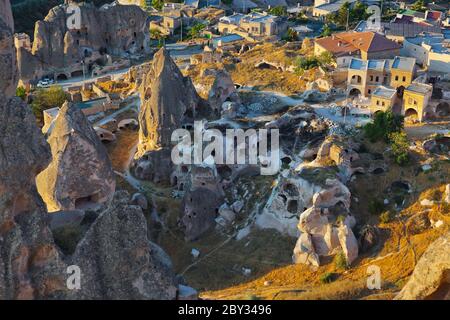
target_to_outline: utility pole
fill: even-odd
[[[346,31],[348,31],[349,25],[349,20],[350,6],[347,10],[347,18],[346,27]]]
[[[183,17],[181,13],[180,15],[181,22],[181,26],[180,37],[182,43],[183,40]]]

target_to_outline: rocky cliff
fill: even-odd
[[[116,56],[127,56],[138,54],[148,53],[149,48],[148,43],[149,39],[148,16],[140,7],[132,5],[108,5],[98,8],[90,3],[78,3],[79,12],[70,10],[66,4],[52,8],[44,20],[37,22],[35,26],[34,39],[31,51],[27,51],[22,48],[19,55],[20,79],[25,80],[32,80],[36,77],[44,75],[39,73],[48,73],[57,72],[70,75],[72,71],[80,71],[74,66],[81,66],[80,62],[84,59],[87,70],[97,61],[102,59],[105,54]]]
[[[64,295],[65,283],[65,267],[60,254],[53,241],[52,235],[47,223],[45,206],[37,192],[34,180],[36,175],[47,166],[51,158],[50,149],[43,136],[35,124],[35,120],[28,106],[17,98],[8,99],[1,95],[0,98],[0,222],[0,299],[60,298]]]
[[[81,284],[81,290],[73,292],[73,298],[82,299],[175,299],[177,293],[171,261],[162,249],[155,244],[150,242],[147,237],[147,225],[140,206],[130,205],[130,197],[125,191],[117,192],[111,206],[100,215],[91,226],[85,236],[80,242],[70,260],[72,265],[78,265],[83,273]]]
[[[450,300],[450,233],[447,233],[432,243],[421,257],[417,264],[411,277],[407,283],[396,297],[395,299],[404,300],[431,299],[441,299]]]
[[[0,75],[1,73],[0,82],[0,93],[10,96],[14,94],[15,92],[17,80],[16,63],[16,52],[14,46],[14,41],[13,37],[14,31],[14,25],[9,0],[0,0]]]
[[[51,149],[53,158],[50,164],[37,178],[38,190],[47,205],[49,211],[84,209],[90,206],[109,202],[113,196],[115,188],[115,176],[107,152],[91,125],[80,109],[70,103],[66,102],[60,110],[51,133],[48,139]]]
[[[155,55],[149,71],[144,77],[140,89],[141,100],[142,104],[139,119],[140,128],[138,148],[134,165],[134,172],[137,177],[156,182],[169,182],[172,171],[171,154],[171,136],[174,130],[182,128],[184,124],[192,124],[195,114],[202,111],[203,102],[197,93],[190,78],[184,77],[166,50],[162,48]]]

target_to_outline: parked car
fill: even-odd
[[[46,88],[53,84],[54,84],[54,80],[52,79],[45,78],[41,80],[40,80],[37,85],[38,88]]]

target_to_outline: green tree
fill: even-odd
[[[322,31],[320,35],[320,37],[327,37],[332,35],[332,30],[328,24],[325,24],[323,27]]]
[[[152,7],[156,9],[157,10],[161,11],[164,5],[164,0],[152,0]],[[147,1],[143,0],[141,1],[145,2]]]
[[[326,51],[324,51],[319,55],[318,60],[319,62],[322,66],[331,64],[334,60],[333,56],[330,52]]]
[[[285,16],[287,15],[287,11],[286,7],[282,6],[276,6],[268,10],[268,14],[269,13],[273,15],[280,16]]]
[[[409,144],[407,136],[405,132],[394,132],[389,135],[389,137],[391,144],[392,152],[396,163],[401,166],[407,165],[409,161]]]
[[[196,23],[189,29],[188,33],[188,37],[192,39],[197,38],[199,37],[201,33],[206,27],[206,25],[202,23]]]
[[[32,110],[38,120],[42,120],[42,112],[45,110],[56,107],[61,107],[63,103],[67,100],[67,96],[61,86],[54,85],[49,88],[45,89],[38,89],[35,94],[31,106]]]
[[[349,2],[345,2],[341,7],[336,14],[334,21],[336,23],[341,26],[345,26],[347,25],[348,17],[349,19],[350,4]]]
[[[389,142],[389,136],[391,133],[403,131],[404,120],[403,116],[397,115],[389,111],[385,112],[377,112],[374,117],[374,121],[364,126],[364,131],[367,138],[372,142],[378,141],[382,139],[386,142]]]
[[[297,41],[298,39],[298,33],[294,30],[290,28],[287,31],[286,35],[283,38],[284,40],[289,41]]]
[[[425,0],[418,0],[411,6],[412,10],[418,11],[425,12],[426,10],[427,9]]]
[[[150,29],[150,38],[158,41],[158,47],[161,47],[163,43],[163,40],[167,37],[164,34],[163,35],[159,29]]]
[[[16,92],[16,96],[22,98],[20,99],[25,100],[27,94],[26,93],[26,89],[24,87],[20,86],[18,88],[17,86]]]

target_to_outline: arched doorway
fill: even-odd
[[[397,91],[397,97],[399,98],[403,98],[403,96],[405,88],[404,86],[401,86],[396,89]]]
[[[359,97],[361,95],[361,91],[359,89],[355,88],[354,88],[350,90],[349,93],[349,97],[356,98],[354,97]]]
[[[417,120],[418,118],[418,113],[415,109],[411,108],[410,108],[405,111],[405,118],[408,118],[412,120]]]
[[[59,74],[56,79],[58,80],[56,81],[61,81],[68,80],[68,78],[66,74]]]

